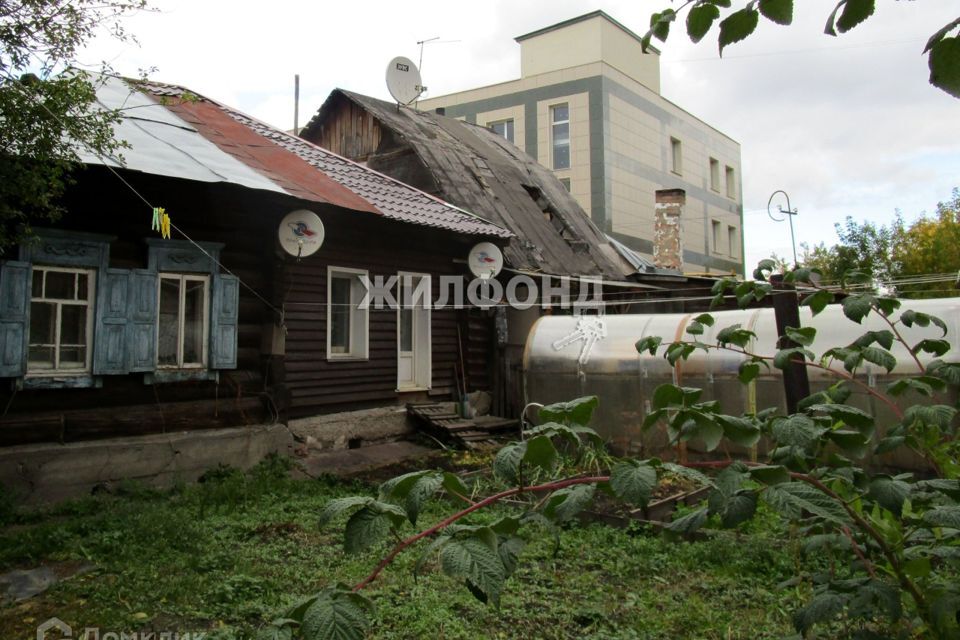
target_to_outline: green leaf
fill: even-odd
[[[676,16],[675,11],[671,9],[665,9],[663,12],[655,13],[651,16],[650,25],[650,30],[654,37],[661,41],[666,41],[669,34],[670,25],[674,20]]]
[[[638,353],[648,352],[651,355],[656,355],[656,351],[662,343],[662,338],[658,336],[649,336],[639,340],[635,343],[635,347]]]
[[[935,379],[939,384],[943,384],[942,380],[927,376],[917,376],[919,377],[901,378],[887,385],[886,389],[887,393],[893,396],[899,396],[909,390],[913,390],[921,395],[928,397],[932,396],[934,392],[934,385],[929,382]]]
[[[861,429],[872,427],[874,423],[874,419],[872,415],[862,410],[852,406],[844,404],[816,404],[807,408],[808,411],[822,412],[828,415],[832,420],[840,422],[856,428]]]
[[[658,410],[655,410],[646,415],[641,425],[641,430],[645,432],[655,425],[660,420],[667,415],[666,409],[662,409]]]
[[[722,427],[724,435],[732,442],[743,447],[752,447],[758,442],[761,436],[761,432],[759,426],[747,418],[723,415],[716,415],[714,418]]]
[[[585,396],[569,401],[556,403],[543,407],[539,413],[541,420],[546,422],[553,421],[563,423],[574,423],[586,425],[590,422],[593,412],[599,404],[598,396]]]
[[[508,577],[513,574],[518,564],[520,555],[525,545],[525,541],[518,537],[512,536],[500,541],[497,551],[504,569],[504,576]]]
[[[367,614],[372,612],[372,603],[362,596],[340,590],[325,590],[305,613],[300,635],[306,640],[362,640],[370,623]]]
[[[757,266],[754,270],[753,275],[754,280],[761,281],[766,281],[766,274],[774,271],[777,267],[777,263],[773,260],[768,258],[759,261]],[[753,30],[751,27],[750,31],[742,36],[745,38]],[[744,11],[740,11],[736,13],[741,13]],[[751,283],[743,283],[746,284],[753,284]],[[758,15],[756,19],[758,22]]]
[[[750,35],[757,27],[759,20],[759,12],[750,8],[745,8],[732,13],[720,23],[719,46],[719,51],[722,58],[723,49],[731,44],[741,41]]]
[[[920,341],[910,349],[914,354],[921,352],[930,353],[936,356],[942,356],[950,351],[951,345],[949,341],[940,339],[925,339]]]
[[[875,304],[879,309],[883,316],[888,317],[892,315],[900,306],[900,302],[898,299],[890,297],[877,297],[875,300]]]
[[[864,21],[874,13],[875,4],[875,0],[846,0],[842,11],[839,17],[836,21],[837,30],[841,33],[845,33]]]
[[[669,462],[664,462],[660,465],[663,471],[675,474],[689,479],[695,482],[699,487],[714,486],[713,480],[698,470]]]
[[[733,344],[741,348],[745,348],[749,343],[751,339],[757,337],[754,332],[742,329],[739,323],[725,328],[719,331],[716,336],[717,343],[722,346],[729,344]]]
[[[777,465],[765,465],[763,466],[751,467],[749,470],[750,476],[757,481],[767,485],[775,485],[791,481],[789,472],[785,467]]]
[[[466,496],[469,492],[462,479],[456,474],[449,472],[444,472],[442,486],[445,491],[452,494],[457,494],[461,496]]]
[[[960,529],[960,506],[942,506],[926,511],[923,516],[923,521],[927,526],[936,527],[946,527],[954,529]]]
[[[826,437],[838,446],[846,453],[855,457],[861,458],[867,454],[869,450],[869,439],[861,431],[843,430],[826,431]]]
[[[493,603],[497,604],[505,577],[505,570],[497,550],[496,536],[488,528],[486,532],[478,531],[469,536],[460,538],[455,537],[442,548],[440,554],[441,566],[446,574],[452,577],[463,577]]]
[[[554,492],[550,497],[544,509],[544,514],[549,518],[559,522],[564,522],[573,518],[589,504],[593,497],[596,488],[591,484],[580,484],[564,488]]]
[[[777,444],[783,446],[794,446],[807,449],[812,447],[823,433],[824,429],[816,425],[812,419],[804,415],[797,414],[773,420],[772,435]]]
[[[256,636],[256,640],[292,640],[293,636],[293,628],[289,625],[283,625],[271,624],[271,625],[260,630]]]
[[[692,335],[702,335],[704,332],[704,327],[700,322],[693,321],[686,327],[685,332]]]
[[[342,498],[332,499],[326,503],[320,517],[320,526],[324,526],[342,513],[353,508],[368,505],[374,502],[373,498],[358,496],[351,496]]]
[[[686,25],[687,33],[693,43],[697,43],[705,36],[712,26],[715,20],[719,18],[720,14],[719,10],[714,4],[704,3],[693,6],[687,16]]]
[[[657,483],[657,474],[655,469],[646,463],[631,460],[615,465],[611,471],[610,484],[616,496],[635,505],[645,506],[651,494]]]
[[[747,384],[754,380],[759,375],[760,369],[760,363],[753,361],[744,361],[739,365],[738,372],[738,378],[742,384]]]
[[[927,372],[931,375],[935,376],[955,386],[960,385],[960,364],[956,363],[948,363],[938,359],[932,361],[927,367]]]
[[[909,484],[905,482],[886,475],[876,475],[870,482],[868,496],[877,502],[882,507],[900,517],[904,502],[908,498],[911,488]]]
[[[860,617],[865,619],[873,617],[878,614],[886,616],[890,621],[897,622],[903,615],[900,593],[898,589],[879,580],[871,579],[859,587],[855,592],[848,606],[848,610],[852,616]]]
[[[799,633],[805,635],[814,625],[832,621],[843,610],[846,600],[834,592],[825,592],[816,596],[805,606],[793,614],[793,622],[796,629]]]
[[[894,334],[888,330],[875,331],[871,330],[860,336],[854,343],[858,347],[868,347],[875,343],[888,350],[891,348],[895,338]]]
[[[411,524],[416,525],[417,519],[420,511],[424,503],[436,493],[444,483],[444,478],[442,474],[438,472],[431,472],[419,478],[407,494],[404,504],[407,516]]]
[[[526,440],[526,449],[522,459],[524,463],[542,468],[547,472],[552,471],[557,458],[557,451],[550,438],[545,435],[540,435]]]
[[[791,25],[793,16],[793,0],[759,0],[758,8],[761,14],[766,18],[780,25]]]
[[[441,535],[434,539],[428,547],[424,551],[418,559],[413,568],[413,575],[415,579],[421,572],[424,565],[445,545],[449,542],[452,536],[448,535]]]
[[[691,535],[703,526],[707,520],[708,516],[708,511],[706,507],[702,507],[670,522],[663,528],[667,531],[679,535]]]
[[[724,435],[724,428],[720,423],[703,413],[691,411],[690,413],[694,416],[696,427],[691,433],[691,437],[699,438],[702,440],[707,451],[714,451],[719,445]]]
[[[345,529],[344,548],[347,553],[357,553],[367,549],[377,543],[387,535],[391,528],[391,520],[385,512],[375,509],[372,505],[363,508],[356,512],[348,519]]]
[[[875,297],[871,294],[867,293],[850,295],[842,300],[842,305],[843,313],[851,320],[859,324],[863,319],[871,310]]]
[[[799,345],[804,346],[809,346],[814,342],[816,335],[816,329],[812,327],[804,327],[800,328],[786,327],[785,332],[788,338]]]
[[[520,466],[526,452],[527,442],[515,442],[507,445],[500,449],[494,458],[493,469],[495,475],[504,480],[511,483],[518,481]]]
[[[381,484],[379,488],[379,493],[382,498],[392,498],[398,500],[404,500],[409,492],[421,477],[432,472],[423,470],[407,473],[389,480]]]
[[[882,367],[889,373],[896,367],[897,362],[895,357],[886,350],[874,347],[866,347],[861,350],[862,357],[867,361]]]
[[[824,310],[828,304],[832,303],[834,296],[830,291],[824,290],[819,290],[814,293],[807,296],[801,301],[800,306],[809,306],[813,315],[815,316]]]
[[[943,337],[947,334],[947,327],[943,320],[936,316],[912,310],[906,310],[901,313],[899,320],[906,326],[911,328],[914,324],[920,327],[928,327],[931,323],[941,329]]]
[[[712,327],[715,322],[715,318],[711,314],[707,313],[702,313],[694,318],[693,321],[699,323],[703,325]]]
[[[669,383],[660,385],[655,389],[652,400],[652,406],[654,410],[662,409],[683,404],[684,394],[682,389],[675,385]]]
[[[950,32],[960,26],[960,18],[957,19],[949,23],[932,35],[928,40],[923,52],[925,54],[938,42],[944,38]]]
[[[736,493],[727,500],[725,509],[721,515],[721,523],[724,528],[733,528],[753,517],[756,511],[758,500],[758,495],[756,491],[750,490],[743,490]]]
[[[782,515],[790,519],[799,519],[805,511],[818,517],[837,524],[847,524],[851,520],[841,504],[826,494],[802,481],[792,482],[768,486],[763,495],[765,501]]]
[[[914,405],[906,408],[905,415],[904,424],[911,425],[915,423],[919,423],[926,426],[933,426],[945,429],[949,427],[951,422],[956,414],[956,409],[946,405]]]
[[[780,369],[784,369],[792,364],[795,359],[798,363],[803,362],[807,359],[814,360],[814,354],[801,347],[793,347],[795,348],[782,349],[775,354],[773,361],[774,367]]]

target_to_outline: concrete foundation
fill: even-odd
[[[414,429],[408,420],[405,407],[386,407],[308,417],[289,421],[289,428],[296,438],[306,446],[307,451],[333,451],[354,448],[387,442],[405,438],[414,433]]]
[[[89,494],[95,486],[112,483],[125,479],[141,481],[151,486],[169,486],[178,481],[193,482],[209,469],[224,464],[244,469],[251,467],[272,452],[291,456],[296,442],[285,425],[275,424],[211,430],[203,430],[62,444],[47,443],[0,448],[0,483],[18,501],[32,504],[57,501]]]

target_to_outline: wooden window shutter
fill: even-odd
[[[0,377],[19,377],[24,375],[26,370],[30,300],[31,266],[28,262],[8,261],[0,266]]]
[[[156,368],[157,327],[158,315],[157,306],[158,290],[158,274],[153,270],[137,269],[132,272],[133,287],[131,296],[129,338],[130,372],[153,372]]]
[[[224,274],[214,274],[212,281],[212,309],[210,327],[210,369],[235,369],[237,364],[238,311],[239,299],[239,281],[236,276]]]
[[[98,274],[98,285],[95,321],[93,375],[117,375],[129,373],[128,325],[132,280],[131,270],[108,268]]]

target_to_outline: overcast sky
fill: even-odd
[[[921,53],[928,36],[960,14],[955,0],[879,1],[876,15],[851,32],[834,38],[821,33],[834,0],[798,0],[794,24],[787,28],[763,21],[751,39],[728,47],[722,60],[717,55],[716,30],[696,46],[679,29],[661,47],[662,95],[741,142],[748,273],[756,261],[773,253],[791,255],[788,223],[774,224],[766,214],[768,198],[777,189],[784,189],[799,212],[795,218],[797,242],[837,242],[833,224],[846,216],[888,224],[898,208],[909,221],[946,199],[960,183],[960,101],[928,85],[926,59]],[[518,78],[521,50],[514,37],[600,8],[642,36],[651,13],[671,5],[667,0],[633,0],[528,2],[495,0],[482,3],[424,0],[404,3],[361,0],[345,3],[287,1],[151,0],[156,12],[137,15],[124,24],[141,42],[135,47],[100,38],[82,55],[85,62],[105,60],[125,76],[155,66],[150,78],[180,84],[287,130],[293,123],[293,75],[301,74],[301,126],[336,86],[389,100],[383,78],[388,61],[397,54],[419,60],[418,41],[440,37],[423,48],[422,77],[432,96]]]

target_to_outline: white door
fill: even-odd
[[[397,333],[398,355],[398,390],[429,389],[431,385],[430,304],[430,279],[429,275],[404,273],[398,274],[398,328]]]

